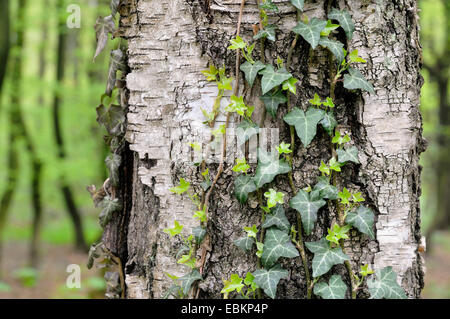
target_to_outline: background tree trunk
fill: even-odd
[[[162,231],[176,220],[185,225],[186,234],[199,223],[191,216],[194,208],[188,198],[177,196],[168,191],[182,177],[198,185],[201,177],[197,168],[184,160],[191,154],[187,143],[200,139],[198,133],[204,119],[199,107],[210,109],[218,92],[200,73],[211,62],[218,66],[225,65],[229,74],[234,73],[235,53],[226,49],[235,31],[241,0],[202,1],[198,0],[127,0],[127,10],[122,10],[121,33],[128,41],[128,60],[131,72],[127,77],[129,96],[127,138],[129,149],[123,168],[129,178],[122,180],[122,194],[126,194],[124,211],[108,227],[103,238],[111,251],[120,256],[125,267],[127,298],[161,298],[172,284],[165,272],[177,275],[186,274],[186,267],[176,264],[177,244]],[[411,298],[419,297],[423,282],[422,260],[418,250],[421,238],[419,208],[420,183],[419,154],[424,150],[419,102],[422,79],[419,73],[421,49],[418,40],[418,21],[416,1],[408,0],[376,2],[372,1],[330,1],[333,7],[349,10],[357,28],[352,39],[347,44],[347,50],[357,49],[368,62],[360,70],[374,86],[376,95],[345,91],[340,83],[335,90],[339,127],[349,133],[360,152],[360,165],[351,165],[345,168],[341,178],[341,185],[363,192],[366,202],[376,213],[376,241],[352,234],[352,246],[344,251],[352,257],[352,265],[356,273],[360,263],[370,263],[375,270],[391,265],[399,276],[398,280]],[[207,256],[204,279],[200,284],[200,298],[219,298],[224,280],[234,273],[241,275],[256,268],[256,257],[241,251],[233,245],[233,240],[242,236],[242,227],[259,224],[260,216],[256,198],[251,196],[247,205],[241,206],[233,196],[232,161],[231,156],[211,198],[208,232],[211,237],[211,251]],[[307,106],[307,101],[317,92],[322,98],[330,95],[330,55],[325,49],[310,50],[309,45],[301,38],[294,52],[291,73],[301,81],[294,103],[297,107]],[[302,188],[316,181],[320,161],[330,159],[329,138],[321,128],[310,147],[296,150],[293,175],[296,186]],[[274,44],[266,41],[265,59],[273,64],[278,55],[287,61],[287,52],[295,35],[289,31],[296,25],[296,12],[288,0],[275,1],[281,12],[269,18],[281,29]],[[282,261],[283,267],[291,272],[289,278],[280,281],[277,298],[304,298],[306,293],[304,272],[299,258]],[[241,35],[251,42],[253,25],[259,24],[259,13],[256,0],[248,0],[245,6]],[[319,240],[335,217],[335,212],[321,209],[315,230],[305,241]],[[282,120],[287,108],[282,106],[277,120],[265,119],[264,128],[280,128],[280,141],[288,141],[289,129]],[[242,82],[240,93],[245,95],[249,105],[255,105],[254,121],[258,123],[263,113],[258,92],[248,92]],[[304,12],[310,17],[325,19],[328,3],[306,1]],[[277,188],[289,194],[289,188],[286,176],[276,178]],[[337,265],[332,270],[348,280],[344,265]],[[285,206],[289,220],[294,223],[296,212]],[[215,127],[225,123],[225,117],[220,115]],[[208,165],[213,177],[218,163]],[[360,297],[368,296],[364,290],[359,293]],[[232,128],[238,119],[231,119]]]

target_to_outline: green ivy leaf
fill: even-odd
[[[116,86],[116,79],[117,71],[126,71],[125,55],[123,53],[121,49],[119,49],[111,51],[110,56],[109,66],[107,80],[107,85],[105,93],[110,97],[113,90]]]
[[[265,269],[261,269],[257,270],[253,273],[254,277],[254,283],[264,290],[264,293],[273,299],[275,298],[278,284],[281,279],[285,278],[289,275],[288,271],[282,269],[280,265],[277,264],[269,270]]]
[[[361,268],[359,272],[362,275],[360,276],[367,277],[369,275],[374,273],[374,272],[371,268],[369,264],[364,264],[366,265],[361,265]]]
[[[121,156],[117,154],[113,153],[113,154],[108,155],[106,159],[105,160],[106,167],[108,168],[110,175],[110,179],[113,185],[117,186],[119,182],[119,168],[121,164],[122,160]]]
[[[298,79],[292,77],[284,82],[283,82],[282,86],[282,90],[288,90],[293,94],[295,95],[296,93],[296,83],[300,82],[299,81]]]
[[[221,291],[221,293],[226,295],[227,297],[228,295],[228,294],[234,291],[238,292],[239,293],[245,285],[242,283],[243,279],[239,277],[240,276],[236,274],[233,274],[230,276],[230,280],[225,280],[224,283],[224,287]]]
[[[244,227],[244,231],[246,232],[248,237],[252,237],[252,238],[256,239],[257,237],[258,230],[256,225],[251,226],[253,227]]]
[[[221,77],[220,81],[217,83],[219,91],[220,90],[232,90],[232,83],[234,79],[233,77]]]
[[[319,109],[313,108],[309,108],[306,113],[298,108],[294,108],[293,110],[284,117],[284,121],[290,125],[295,127],[298,136],[301,140],[304,146],[307,147],[311,142],[315,136],[317,131],[317,124],[324,118],[325,111]]]
[[[175,220],[174,223],[174,227],[172,228],[167,228],[163,230],[166,233],[170,235],[170,237],[173,237],[181,233],[181,232],[184,227],[184,226],[179,223],[179,222]]]
[[[340,63],[345,59],[344,50],[343,52],[344,44],[338,41],[334,41],[327,38],[321,37],[319,43],[320,45],[325,47],[329,49],[333,54],[335,56],[339,63]]]
[[[334,200],[338,199],[338,190],[335,186],[331,185],[328,178],[324,176],[320,176],[318,179],[318,183],[315,185],[314,190],[320,192],[320,197],[323,199],[327,199]]]
[[[230,50],[236,50],[243,49],[246,47],[247,43],[239,36],[238,35],[235,39],[231,39],[230,41],[231,45],[226,49]]]
[[[352,68],[348,68],[349,74],[345,74],[344,77],[344,86],[345,88],[350,90],[357,89],[362,89],[367,91],[371,93],[375,93],[373,86],[368,82],[360,72],[359,70]]]
[[[290,0],[291,4],[297,8],[298,9],[302,11],[303,11],[304,4],[304,0]]]
[[[328,284],[324,282],[319,282],[314,285],[314,293],[320,296],[324,299],[345,299],[345,294],[347,290],[347,287],[339,275],[333,275],[330,279]]]
[[[261,84],[262,90],[262,94],[264,95],[272,89],[280,85],[285,81],[291,78],[293,76],[289,73],[288,73],[284,70],[283,69],[275,71],[274,68],[270,65],[268,65],[258,73],[262,75]]]
[[[350,137],[346,134],[345,136],[342,136],[339,130],[336,130],[335,135],[332,140],[332,143],[336,144],[341,145],[345,144],[351,141]]]
[[[333,135],[334,130],[338,123],[334,116],[333,112],[329,111],[331,112],[325,112],[323,117],[321,121],[319,122],[328,134],[331,136]]]
[[[257,124],[250,121],[246,119],[243,119],[239,124],[237,127],[236,131],[237,135],[237,141],[239,146],[243,144],[248,141],[251,137],[259,133],[260,129]]]
[[[262,224],[262,228],[266,229],[267,228],[274,226],[283,231],[288,232],[291,226],[287,218],[286,218],[284,209],[282,205],[277,205],[270,214],[268,214],[267,213],[265,222]]]
[[[243,159],[236,159],[236,165],[231,169],[235,172],[242,172],[246,174],[250,167],[247,163],[245,158],[241,158]]]
[[[375,239],[374,230],[373,231],[374,219],[375,218],[374,214],[370,208],[363,206],[359,206],[356,211],[348,213],[345,221],[350,225],[358,229],[362,233],[368,235],[371,239]]]
[[[343,191],[338,193],[338,197],[340,200],[341,204],[345,205],[349,204],[350,200],[352,196],[352,195],[348,190],[348,189],[344,187]]]
[[[313,229],[317,218],[317,211],[327,203],[323,200],[319,199],[311,199],[311,194],[306,192],[300,189],[296,196],[291,199],[289,203],[290,206],[299,212],[302,218],[303,225],[306,235],[309,235]]]
[[[277,110],[279,105],[287,102],[287,98],[283,93],[282,91],[278,91],[275,93],[267,93],[261,97],[260,98],[262,102],[263,102],[265,106],[267,111],[274,119],[277,118]]]
[[[247,202],[248,196],[248,194],[254,192],[257,188],[254,181],[252,177],[248,175],[239,175],[235,180],[234,186],[235,185],[234,193],[239,202],[243,204]]]
[[[324,237],[320,240],[315,242],[306,242],[305,245],[314,255],[313,262],[312,260],[313,276],[314,278],[322,275],[326,273],[330,270],[332,266],[343,263],[344,261],[349,260],[349,257],[343,253],[341,247],[335,248],[331,248],[328,242]]]
[[[280,155],[283,154],[288,154],[292,153],[292,150],[290,148],[290,144],[288,144],[284,142],[283,142],[278,146],[276,148],[277,150]]]
[[[263,38],[267,38],[269,40],[273,42],[276,40],[276,32],[275,34],[276,26],[274,25],[267,25],[264,29],[258,32],[253,38],[256,40]]]
[[[346,149],[338,149],[337,152],[338,157],[338,161],[342,163],[349,162],[359,163],[358,156],[358,149],[354,146],[351,147]]]
[[[102,228],[105,228],[111,220],[115,212],[121,210],[122,206],[118,198],[113,199],[109,196],[107,196],[103,198],[103,199],[100,203],[100,208],[101,206],[102,210],[99,216],[99,218],[100,224]]]
[[[356,63],[367,63],[367,61],[359,56],[358,54],[358,50],[356,49],[349,53],[349,55],[348,56],[351,62]]]
[[[273,189],[268,190],[270,191],[264,193],[264,197],[268,198],[267,199],[267,206],[269,209],[276,206],[278,204],[276,203],[283,204],[284,202],[284,196],[285,194],[281,192],[277,192]]]
[[[195,269],[191,272],[179,278],[179,279],[183,293],[186,296],[188,293],[191,287],[191,286],[195,281],[203,279],[202,278],[202,277],[198,271],[198,270]]]
[[[125,130],[125,121],[126,119],[124,111],[120,105],[112,105],[108,108],[102,104],[96,108],[97,116],[97,122],[105,127],[109,134],[113,136],[118,136],[122,134]]]
[[[217,75],[219,72],[215,66],[211,64],[209,70],[204,70],[200,72],[207,78],[207,81],[216,81],[217,79]]]
[[[337,20],[342,28],[343,28],[346,34],[348,39],[351,40],[353,35],[353,33],[355,30],[355,26],[353,21],[348,11],[346,10],[337,10],[336,8],[332,8],[331,12],[328,14],[328,18],[333,20]]]
[[[265,2],[261,3],[259,7],[264,10],[270,11],[277,12],[279,11],[278,7],[271,1],[273,0],[266,0]]]
[[[169,191],[170,191],[177,194],[181,194],[185,192],[189,189],[190,183],[184,180],[186,179],[182,178],[180,180],[180,184],[177,186],[169,189]]]
[[[192,233],[194,235],[195,241],[198,244],[200,244],[203,240],[206,234],[206,229],[200,226],[196,226],[198,227],[193,228]]]
[[[287,173],[291,170],[291,166],[283,159],[279,160],[277,156],[273,156],[272,154],[269,154],[260,148],[258,148],[258,164],[255,175],[253,178],[254,183],[258,189],[264,185],[273,181],[274,178],[278,175]]]
[[[393,271],[392,267],[389,266],[375,272],[376,279],[372,278],[367,281],[367,283],[371,297],[371,299],[406,299],[407,297],[402,287],[398,285],[397,280],[397,274]]]
[[[235,240],[234,243],[235,245],[243,250],[248,252],[249,251],[252,249],[255,242],[255,239],[251,237],[245,236],[246,237],[242,237]]]
[[[295,26],[292,31],[300,35],[311,45],[314,50],[319,43],[321,31],[327,26],[327,22],[316,18],[312,18],[308,25],[302,22],[298,22],[297,26]]]
[[[241,71],[243,71],[245,75],[245,78],[248,84],[252,87],[257,76],[259,71],[260,71],[266,67],[264,64],[259,61],[253,64],[247,61],[248,62],[246,62],[240,66]]]
[[[264,243],[264,248],[261,260],[265,268],[269,268],[277,262],[280,257],[293,258],[299,256],[298,252],[294,245],[292,244],[290,236],[285,232],[280,230],[275,227],[272,227],[267,230]]]
[[[329,21],[328,19],[326,27],[322,30],[321,35],[323,37],[328,37],[331,33],[333,31],[340,27],[340,25],[338,24],[333,24],[330,19]]]
[[[348,239],[348,233],[351,227],[350,225],[345,225],[341,227],[337,224],[334,224],[332,230],[330,227],[328,230],[328,234],[326,237],[327,240],[338,245],[339,245],[339,241],[342,239]]]
[[[96,57],[102,52],[105,47],[108,40],[108,35],[109,33],[113,34],[116,28],[115,23],[113,19],[113,16],[109,15],[110,16],[104,17],[106,18],[98,17],[95,24],[95,28],[97,41],[97,45],[95,54],[93,59],[95,60]]]

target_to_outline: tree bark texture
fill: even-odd
[[[129,145],[129,159],[124,165],[130,178],[122,185],[128,195],[124,213],[109,225],[104,237],[109,248],[121,257],[125,270],[126,294],[128,298],[161,298],[172,283],[165,273],[183,276],[188,268],[176,263],[175,255],[179,244],[162,231],[177,220],[185,226],[186,235],[199,223],[192,216],[195,207],[188,198],[175,195],[168,190],[182,177],[197,186],[201,180],[200,169],[185,161],[191,149],[185,144],[198,140],[198,129],[205,126],[200,108],[210,109],[218,91],[201,73],[211,62],[218,67],[225,65],[229,74],[234,74],[235,52],[226,49],[235,35],[241,0],[129,0],[121,15],[120,35],[128,40],[128,61],[130,69],[127,79],[129,94],[126,138]],[[348,165],[340,176],[340,186],[363,192],[366,202],[376,213],[376,241],[352,232],[344,252],[352,257],[353,270],[357,272],[361,263],[370,263],[375,270],[391,265],[399,275],[398,280],[410,298],[418,298],[423,284],[423,262],[418,250],[421,241],[419,204],[420,188],[419,154],[424,150],[419,102],[422,79],[419,73],[421,49],[418,36],[417,2],[412,0],[382,1],[331,1],[333,7],[349,10],[356,25],[354,36],[346,45],[347,50],[358,49],[361,56],[369,62],[358,68],[374,86],[376,94],[346,91],[340,82],[335,91],[339,128],[348,133],[359,150],[360,165]],[[219,298],[223,283],[233,272],[242,275],[256,269],[257,261],[255,255],[245,253],[233,245],[233,240],[244,235],[242,227],[260,223],[260,213],[255,195],[250,196],[248,205],[240,205],[233,195],[233,158],[227,160],[224,171],[211,198],[208,233],[211,238],[211,250],[207,255],[203,281],[199,282],[200,298]],[[323,98],[330,96],[331,55],[324,49],[310,50],[309,44],[300,37],[294,52],[290,72],[301,81],[293,103],[304,110],[316,92]],[[298,147],[295,153],[293,177],[297,188],[313,185],[319,176],[318,165],[331,157],[329,136],[320,128],[316,137],[308,148]],[[288,0],[274,1],[281,10],[268,18],[279,27],[276,43],[266,41],[264,56],[268,63],[274,63],[278,55],[285,60],[295,34],[289,31],[296,25],[296,10]],[[282,261],[282,267],[289,270],[289,278],[280,281],[277,298],[306,298],[305,276],[300,257]],[[250,0],[245,3],[241,32],[244,39],[252,42],[253,26],[259,24],[259,13],[256,0]],[[315,241],[322,237],[336,218],[336,212],[331,208],[321,208],[315,231],[304,240]],[[263,115],[260,88],[248,89],[241,77],[240,95],[244,95],[249,105],[255,105],[254,121],[258,124]],[[288,109],[283,105],[276,120],[268,116],[264,123],[264,128],[280,128],[278,140],[289,142],[289,128],[282,120]],[[304,12],[311,18],[327,19],[328,1],[306,1]],[[273,183],[279,191],[290,194],[287,176],[278,176]],[[333,273],[339,274],[350,283],[344,264],[333,267]],[[297,212],[285,206],[288,218],[294,225]],[[213,177],[218,167],[217,163],[207,164]],[[228,154],[232,154],[234,137],[230,137]],[[222,114],[217,120],[216,127],[226,122]],[[239,119],[231,117],[230,127],[237,125]],[[358,297],[367,297],[367,290],[358,292]],[[343,33],[338,35],[341,41],[346,41]],[[228,105],[226,97],[221,105]],[[125,234],[118,241],[118,233]]]

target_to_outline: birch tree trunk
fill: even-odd
[[[178,219],[187,234],[199,223],[192,217],[194,206],[188,198],[175,195],[168,191],[182,177],[196,185],[201,181],[200,170],[187,160],[191,154],[187,143],[200,140],[204,119],[200,108],[211,109],[218,90],[204,78],[200,71],[208,68],[209,63],[219,66],[225,65],[229,74],[234,74],[235,53],[226,49],[235,34],[241,0],[129,0],[122,3],[120,35],[128,40],[128,62],[130,69],[126,83],[129,92],[126,139],[129,146],[121,172],[121,194],[125,203],[123,212],[107,228],[104,239],[109,249],[120,257],[124,266],[127,298],[161,298],[172,283],[165,273],[183,276],[188,268],[176,263],[177,244],[162,231]],[[422,79],[419,73],[421,54],[418,35],[417,4],[415,0],[381,1],[331,1],[331,6],[349,10],[356,25],[354,36],[346,45],[349,50],[357,49],[368,62],[361,71],[374,86],[376,94],[345,91],[340,83],[336,89],[339,127],[348,133],[359,150],[360,165],[351,165],[345,168],[341,178],[341,185],[363,192],[367,204],[376,212],[376,240],[353,234],[345,252],[352,257],[353,270],[357,273],[360,263],[370,263],[375,270],[391,265],[399,276],[398,280],[410,298],[418,298],[423,286],[423,262],[418,249],[421,242],[419,201],[420,191],[419,154],[424,150],[419,102]],[[240,205],[233,195],[233,145],[230,141],[224,170],[211,197],[208,230],[211,240],[211,250],[207,255],[203,279],[199,284],[201,298],[219,298],[223,283],[233,272],[242,275],[256,269],[257,259],[233,246],[233,240],[242,236],[242,227],[261,223],[256,197],[250,196],[248,205]],[[310,45],[301,38],[293,53],[291,72],[300,82],[294,104],[300,108],[316,93],[325,98],[330,94],[330,54],[324,49],[310,50]],[[313,183],[319,174],[320,161],[330,159],[329,138],[321,128],[311,146],[297,149],[294,162],[294,182],[299,189]],[[288,0],[275,1],[281,12],[268,18],[279,27],[276,43],[266,42],[264,57],[268,63],[274,63],[278,55],[285,60],[294,35],[290,30],[296,25],[296,10]],[[282,261],[283,267],[289,270],[289,278],[281,280],[276,298],[305,298],[306,291],[305,276],[300,258]],[[256,0],[250,0],[245,3],[241,33],[245,40],[252,42],[253,26],[259,23],[259,13]],[[241,95],[245,95],[248,104],[255,106],[254,120],[257,124],[264,114],[258,89],[248,90],[241,77]],[[318,225],[306,241],[319,240],[335,217],[335,212],[324,208],[319,213]],[[264,128],[280,128],[278,139],[289,142],[289,129],[282,119],[288,108],[282,106],[277,120],[267,117],[264,122]],[[304,12],[309,16],[326,19],[329,2],[306,0]],[[288,178],[281,176],[276,178],[277,187],[289,194]],[[339,265],[332,269],[348,281],[345,266]],[[293,223],[297,213],[285,205],[288,218]],[[213,177],[218,167],[217,162],[208,165]],[[224,115],[218,117],[216,128],[225,123]],[[239,120],[231,117],[230,127],[234,127]],[[361,290],[357,296],[367,297],[367,291]]]

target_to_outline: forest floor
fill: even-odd
[[[7,284],[7,291],[3,292],[0,286],[0,299],[7,298],[103,298],[104,290],[104,282],[99,271],[94,269],[90,270],[86,268],[87,257],[85,253],[77,252],[69,245],[44,244],[41,248],[41,263],[37,273],[25,267],[28,254],[28,244],[23,241],[9,241],[5,245],[3,272],[4,278],[3,282]],[[426,256],[426,268],[425,287],[422,294],[422,298],[450,298],[450,232],[435,233],[432,252]],[[70,289],[66,287],[66,281],[68,274],[65,269],[71,264],[78,264],[81,269],[81,289]]]

